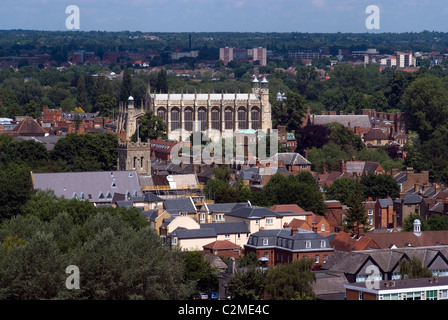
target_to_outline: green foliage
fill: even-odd
[[[229,280],[227,284],[227,292],[232,300],[259,300],[263,298],[264,289],[265,285],[266,274],[264,271],[253,266],[243,269],[238,269],[237,272],[230,276]]]
[[[145,141],[154,139],[158,138],[165,138],[166,136],[167,125],[160,116],[155,115],[153,111],[147,111],[143,116],[139,118],[140,128],[132,135],[131,140],[135,142],[137,141],[137,132],[139,132],[139,137],[141,141]]]
[[[405,232],[413,231],[413,224],[416,219],[420,220],[421,224],[421,231],[428,231],[429,229],[428,222],[421,216],[415,213],[412,213],[403,220],[402,225],[402,231]]]
[[[363,226],[365,231],[369,230],[367,217],[365,213],[366,212],[365,207],[365,197],[361,187],[361,183],[357,182],[354,190],[349,195],[346,201],[348,206],[346,218],[343,222],[343,227],[346,232],[353,232],[355,225],[359,226]]]
[[[218,275],[217,271],[212,268],[210,264],[203,256],[200,252],[187,251],[183,253],[186,267],[185,276],[186,280],[194,282],[196,285],[196,292],[203,292],[218,291]]]
[[[116,164],[118,143],[118,139],[115,135],[108,133],[93,134],[89,133],[87,134],[69,134],[63,138],[59,139],[51,153],[51,157],[53,160],[62,164],[66,171],[97,171],[112,170]]]
[[[418,257],[414,256],[413,256],[409,259],[411,260],[405,259],[401,259],[399,262],[399,267],[400,271],[401,279],[410,279],[430,277],[432,276],[432,272],[427,268],[429,267],[424,266],[422,262]]]
[[[317,214],[322,215],[326,212],[326,207],[321,193],[316,182],[312,177],[310,178],[309,173],[303,173],[296,175],[290,175],[286,176],[276,173],[262,189],[262,190],[255,192],[256,196],[252,198],[252,204],[269,207],[275,204],[296,204],[307,211],[311,211]],[[288,193],[284,191],[288,189]]]
[[[150,226],[142,223],[139,216],[111,208],[97,208],[87,202],[57,199],[50,193],[41,192],[36,194],[27,206],[26,216],[20,216],[4,221],[0,226],[0,272],[0,299],[7,299],[122,299],[185,299],[192,290],[192,284],[184,279],[185,263],[181,252],[163,246],[160,238]],[[77,265],[80,270],[80,290],[68,290],[65,286],[66,273],[65,268],[70,265]]]
[[[360,188],[362,187],[357,180],[347,177],[341,177],[343,178],[336,179],[331,186],[325,188],[325,196],[326,200],[337,200],[341,202],[341,204],[348,205],[350,195],[354,192],[356,188]]]
[[[312,289],[311,284],[317,280],[314,273],[311,269],[312,263],[311,259],[301,258],[290,263],[277,265],[275,268],[268,269],[265,288],[267,292],[273,300],[290,300],[297,297],[297,293],[300,297],[303,296],[309,297],[315,299],[315,294]]]
[[[364,193],[365,197],[371,197],[374,199],[383,199],[388,197],[395,198],[399,197],[400,188],[397,182],[392,176],[384,174],[380,174],[376,175],[370,173],[366,175],[363,175],[360,182],[363,186]]]

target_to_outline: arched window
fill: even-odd
[[[141,156],[140,161],[140,168],[143,168],[144,158],[145,157]]]
[[[220,112],[218,108],[213,108],[211,114],[211,128],[216,130],[220,130]]]
[[[171,111],[171,131],[172,131],[176,130],[180,128],[180,113],[178,108],[173,108]]]
[[[228,107],[225,110],[224,118],[225,124],[225,130],[233,130],[233,112],[232,108]]]
[[[260,112],[258,107],[253,107],[251,110],[251,128],[255,130],[261,129],[260,128]]]
[[[158,116],[163,119],[163,120],[166,124],[167,121],[166,116],[166,109],[164,108],[158,108],[157,111],[157,116]]]
[[[193,131],[193,110],[189,108],[184,111],[184,129],[188,131]]]
[[[200,131],[205,131],[207,128],[207,112],[205,108],[200,108],[198,111],[198,120],[200,124]]]
[[[246,108],[242,107],[241,106],[238,110],[238,129],[247,129],[246,116],[247,115]]]

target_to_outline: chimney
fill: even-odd
[[[298,228],[297,227],[293,227],[292,229],[291,227],[291,236],[293,236],[297,234],[298,232]]]
[[[340,159],[339,168],[340,172],[344,173],[346,172],[346,168],[344,159],[342,158]]]

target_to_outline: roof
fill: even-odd
[[[200,224],[200,228],[211,228],[215,230],[216,234],[221,234],[242,233],[250,233],[250,232],[249,228],[245,222],[224,222],[222,223],[206,223]]]
[[[219,250],[227,250],[240,249],[240,246],[227,240],[218,240],[203,246],[204,249]]]
[[[373,173],[377,171],[377,170],[384,171],[380,164],[381,163],[376,162],[364,161],[347,161],[346,164],[346,172],[351,174],[356,173],[361,176],[364,173]]]
[[[267,208],[254,206],[248,206],[244,207],[241,207],[233,210],[227,213],[226,214],[226,215],[243,218],[250,219],[258,219],[266,217],[282,217],[279,214]]]
[[[438,231],[422,231],[420,236],[418,236],[412,232],[403,232],[381,233],[368,233],[365,235],[372,239],[377,243],[380,248],[390,248],[394,246],[398,248],[405,248],[410,246],[415,247],[434,246],[444,244],[448,244],[448,230],[442,230]]]
[[[346,127],[352,127],[371,128],[372,126],[368,115],[313,115],[312,117],[314,120],[313,125],[323,125],[328,124],[334,122],[340,123]]]
[[[18,123],[14,128],[13,130],[12,130],[15,135],[34,136],[44,136],[47,132],[42,128],[43,127],[36,122],[33,118],[29,117],[26,117]]]
[[[190,229],[179,228],[179,227],[172,232],[170,234],[171,237],[176,237],[179,239],[185,239],[204,238],[213,238],[217,236],[216,231],[212,228]]]
[[[196,213],[197,210],[191,197],[187,197],[189,198],[171,199],[165,199],[164,204],[166,210],[173,211],[177,211],[189,213]]]
[[[216,204],[218,203],[214,203],[212,204],[206,204],[204,205],[208,208],[208,212],[211,213],[216,213],[214,212],[220,213],[224,213],[229,212],[236,208],[243,206],[247,206],[249,204],[247,203],[222,203]]]
[[[283,250],[300,252],[311,251],[333,251],[327,238],[312,231],[301,229],[297,229],[297,231],[294,235],[291,228],[284,228],[282,229],[265,229],[252,234],[249,238],[246,246],[254,248],[262,248],[279,247]]]
[[[285,211],[289,211],[297,213],[305,213],[305,210],[300,207],[296,204],[286,204],[282,205],[274,205],[269,208],[271,210],[276,212]]]
[[[349,251],[362,250],[376,248],[380,248],[375,242],[375,241],[370,238],[365,236],[355,237],[348,233],[342,231],[338,232],[334,239],[331,242],[331,246],[337,250]]]
[[[77,198],[83,200],[88,200],[95,203],[111,203],[114,194],[119,193],[124,194],[129,197],[142,194],[138,176],[135,170],[130,171],[112,171],[90,172],[73,172],[51,173],[32,173],[33,183],[34,189],[47,190],[53,190],[56,196],[68,199]]]
[[[381,208],[387,208],[388,206],[392,206],[393,204],[393,200],[388,198],[386,199],[378,199],[378,203],[379,203]]]
[[[165,104],[168,100],[172,100],[182,101],[180,100],[189,101],[203,101],[214,100],[218,101],[225,100],[229,101],[240,100],[244,101],[251,100],[255,100],[259,101],[258,96],[254,94],[250,93],[249,94],[241,93],[197,93],[185,94],[181,93],[175,94],[160,94],[151,94],[152,99],[156,104],[165,102]]]
[[[311,165],[311,162],[310,162],[301,155],[298,153],[278,153],[273,156],[273,158],[277,159],[278,162],[282,162],[286,165]]]
[[[389,136],[379,128],[373,128],[363,136],[365,141],[370,140],[389,140]]]
[[[447,287],[448,285],[448,277],[440,277],[436,278],[433,277],[429,278],[422,278],[408,279],[389,281],[391,280],[385,280],[379,281],[379,289],[371,288],[367,290],[376,292],[381,291],[393,291],[409,289],[422,289],[420,291],[425,291],[432,287],[438,287],[442,286]],[[344,287],[350,289],[367,289],[367,282],[361,282],[359,283],[355,283],[345,284]]]

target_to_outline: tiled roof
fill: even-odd
[[[170,234],[171,237],[175,236],[180,239],[185,239],[204,238],[212,238],[218,236],[213,228],[190,229],[177,228],[172,232]]]
[[[190,213],[196,213],[197,210],[191,198],[189,196],[188,198],[174,199],[167,199],[164,201],[164,205],[166,210],[170,210],[183,212]]]
[[[226,240],[218,240],[203,246],[204,249],[221,250],[227,250],[236,249],[240,249],[240,246],[235,244],[230,241]]]
[[[250,231],[246,223],[244,222],[224,222],[222,223],[208,223],[200,224],[200,228],[211,228],[215,230],[216,234],[221,234],[242,233],[250,233]]]
[[[276,211],[274,212],[285,211],[289,211],[297,213],[305,213],[305,210],[300,207],[296,204],[285,204],[283,205],[274,205],[269,208],[271,210]]]
[[[51,173],[33,173],[33,184],[35,189],[46,190],[54,190],[56,196],[71,199],[76,197],[82,200],[86,200],[97,203],[111,203],[114,194],[118,193],[130,196],[141,195],[142,192],[136,171],[102,171],[100,172],[73,172]]]
[[[262,207],[250,206],[251,207],[247,206],[246,207],[242,207],[231,211],[227,213],[226,214],[226,215],[243,218],[253,219],[257,219],[267,217],[281,217],[279,214],[267,208]]]
[[[420,236],[415,235],[414,232],[404,232],[382,233],[371,233],[365,234],[370,238],[374,240],[379,246],[381,248],[390,248],[395,245],[398,248],[405,248],[409,246],[415,247],[432,246],[443,244],[448,244],[448,230],[441,230],[439,231],[422,231]]]
[[[363,136],[365,141],[370,140],[389,140],[389,136],[380,129],[377,128],[373,128]]]
[[[352,127],[371,128],[372,126],[368,115],[315,115],[311,116],[314,121],[314,125],[323,125],[328,124],[334,122],[340,123],[346,127]]]

